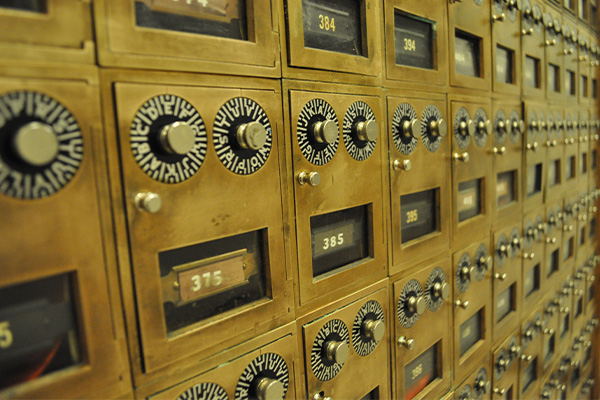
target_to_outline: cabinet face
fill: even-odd
[[[547,139],[548,135],[548,127],[546,117],[547,114],[545,104],[526,101],[524,104],[524,117],[526,129],[526,133],[523,138],[524,142],[523,183],[523,207],[525,212],[535,208],[541,207],[543,203],[545,188],[545,182],[544,177],[546,173],[546,149],[543,145]]]
[[[390,185],[391,191],[392,264],[390,268],[390,275],[438,253],[448,252],[450,231],[449,215],[450,209],[448,156],[446,103],[443,99],[434,97],[427,99],[388,95],[387,99]]]
[[[578,29],[577,57],[578,67],[578,82],[579,104],[583,106],[588,106],[591,95],[591,61],[593,57],[591,50],[592,50],[592,41],[588,35],[588,29]]]
[[[484,360],[480,361],[464,380],[460,384],[455,385],[457,388],[454,394],[454,400],[474,399],[472,398],[488,400],[491,398],[492,376],[492,372],[489,366],[490,362],[487,355]]]
[[[492,87],[494,92],[518,95],[521,93],[521,74],[522,70],[521,63],[521,14],[518,2],[506,2],[499,0],[493,0],[491,6],[491,24],[492,37],[491,46],[492,56],[491,60],[492,80]]]
[[[563,93],[563,99],[567,101],[570,104],[576,104],[579,97],[578,68],[577,41],[578,43],[577,27],[569,18],[563,18],[562,30],[563,44],[563,77],[562,81]]]
[[[521,352],[519,370],[519,387],[520,395],[524,398],[532,397],[537,399],[540,388],[542,359],[542,333],[543,325],[542,314],[539,310],[535,310],[521,325]]]
[[[544,146],[546,149],[546,173],[545,186],[546,184],[545,202],[557,201],[562,199],[564,195],[565,178],[564,174],[565,166],[564,150],[566,145],[565,142],[565,128],[563,124],[564,117],[562,107],[550,107],[547,113],[547,121],[548,133]]]
[[[563,33],[563,20],[561,14],[552,7],[546,7],[543,16],[545,31],[543,45],[545,49],[546,71],[545,81],[546,85],[546,99],[561,100],[565,94],[565,84],[564,80],[565,76],[564,69],[565,65],[565,50],[566,42]]]
[[[142,351],[145,370],[152,371],[190,355],[190,348],[205,355],[218,350],[217,341],[224,347],[269,329],[270,321],[289,316],[291,280],[286,270],[283,243],[282,206],[279,158],[282,144],[280,126],[280,92],[272,86],[243,89],[226,87],[162,85],[117,81],[114,85],[124,198]],[[261,198],[260,202],[238,202],[239,198]],[[250,320],[257,324],[241,324]]]
[[[521,39],[521,57],[522,75],[521,89],[523,97],[544,99],[546,95],[546,75],[545,34],[545,29],[543,17],[543,13],[544,7],[542,1],[532,0],[523,0],[521,12],[521,27],[520,31]]]
[[[492,385],[492,399],[511,399],[516,397],[518,389],[519,369],[520,342],[518,330],[507,336],[493,353],[492,362],[492,372],[493,376]]]

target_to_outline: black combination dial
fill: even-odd
[[[328,163],[335,155],[339,145],[339,125],[337,116],[331,105],[322,99],[313,99],[306,103],[303,107],[298,118],[297,125],[297,136],[298,144],[303,155],[310,163],[320,166]]]
[[[345,147],[352,158],[358,161],[363,161],[369,158],[372,154],[376,145],[378,134],[378,126],[373,111],[369,105],[361,101],[357,101],[352,104],[346,112],[343,122],[343,136]]]
[[[494,366],[494,377],[497,382],[502,378],[503,374],[507,371],[509,363],[509,359],[508,354],[505,349],[501,348],[498,352],[496,356],[496,360]]]
[[[67,185],[77,173],[83,158],[84,146],[80,125],[71,112],[57,100],[43,93],[32,91],[15,91],[0,96],[0,193],[17,199],[39,199],[52,195]]]
[[[456,287],[459,292],[462,293],[466,292],[470,284],[472,279],[472,275],[474,270],[471,257],[468,253],[463,253],[460,258],[456,267],[455,280]]]
[[[402,290],[397,303],[397,316],[400,323],[404,328],[412,328],[418,320],[425,310],[426,305],[423,296],[423,289],[420,283],[414,279],[410,279],[405,285]]]
[[[289,368],[283,357],[275,353],[266,353],[258,356],[245,368],[238,380],[235,390],[234,400],[282,399],[286,396],[289,384]]]
[[[510,115],[508,120],[509,122],[509,137],[510,141],[513,145],[519,143],[520,135],[525,131],[524,123],[519,116],[518,111],[513,110]]]
[[[361,307],[355,318],[352,329],[352,341],[353,347],[356,353],[361,356],[368,356],[376,347],[385,334],[385,325],[384,312],[380,303],[374,300],[370,300]]]
[[[489,392],[490,388],[490,382],[488,378],[488,372],[486,368],[481,368],[478,372],[476,376],[474,385],[473,390],[473,400],[479,400],[483,399],[484,395]]]
[[[495,251],[495,262],[497,267],[503,267],[508,257],[511,252],[511,246],[507,237],[505,234],[500,234],[496,242]]]
[[[401,103],[396,109],[393,116],[392,125],[393,137],[396,148],[404,155],[409,155],[413,153],[418,143],[418,140],[421,134],[421,130],[419,125],[419,121],[415,110],[409,103]]]
[[[183,98],[173,95],[163,94],[154,97],[145,102],[137,111],[130,126],[130,148],[134,158],[142,170],[151,178],[162,183],[176,184],[191,178],[202,165],[207,151],[207,135],[205,125],[198,111],[188,102]]]
[[[488,120],[486,112],[482,107],[476,110],[474,117],[475,128],[475,132],[473,136],[475,143],[478,147],[484,147],[487,141],[488,135],[492,134],[493,127],[491,121]]]
[[[474,277],[479,281],[483,280],[487,272],[491,267],[491,259],[488,255],[488,251],[486,246],[484,244],[480,244],[475,253],[474,260]]]
[[[342,368],[348,357],[349,353],[349,334],[347,326],[342,320],[336,319],[332,319],[321,328],[313,342],[311,353],[311,368],[314,375],[319,381],[328,381],[334,378]]]
[[[428,151],[433,152],[438,150],[442,142],[443,138],[447,133],[447,122],[444,120],[440,111],[435,105],[428,105],[424,110],[421,119],[421,139]]]
[[[456,113],[454,119],[454,139],[456,143],[461,150],[465,150],[469,145],[472,137],[475,133],[475,122],[471,118],[468,111],[465,107],[460,107]]]
[[[425,302],[428,309],[433,312],[437,311],[448,297],[450,292],[450,287],[446,281],[446,276],[443,269],[439,267],[435,267],[430,274],[427,280],[425,288]]]
[[[502,109],[499,109],[496,113],[494,119],[494,144],[498,146],[503,146],[509,133],[509,127],[510,121],[506,119],[506,115]]]
[[[228,400],[229,398],[226,392],[220,385],[213,383],[207,382],[203,382],[205,383],[198,384],[191,387],[178,396],[176,400]]]
[[[471,386],[467,384],[461,388],[458,398],[460,400],[472,400],[473,398],[473,391]]]
[[[509,254],[511,259],[513,259],[517,256],[518,250],[519,252],[521,248],[521,244],[522,240],[519,233],[519,229],[515,227],[516,228],[513,228],[510,234],[509,241],[510,245]]]

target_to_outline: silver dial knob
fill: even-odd
[[[284,397],[285,393],[285,389],[284,385],[280,380],[263,377],[259,381],[256,387],[257,396],[259,400],[280,400]]]
[[[471,136],[475,133],[476,127],[475,123],[472,119],[467,121],[461,121],[459,125],[459,132],[460,132],[462,136],[466,136],[471,135]]]
[[[434,295],[439,298],[441,298],[445,300],[449,297],[450,289],[449,285],[445,282],[441,283],[440,282],[436,282],[433,287]]]
[[[17,130],[13,143],[16,154],[23,162],[33,166],[42,166],[49,163],[57,156],[59,149],[59,144],[57,136],[48,124],[37,122],[30,122]]]
[[[385,325],[383,321],[379,320],[368,320],[363,323],[364,329],[365,334],[368,338],[377,342],[381,340],[385,333]]]
[[[192,127],[186,122],[178,121],[167,125],[162,128],[159,135],[159,140],[162,148],[170,154],[184,155],[193,149],[195,144],[196,136],[195,132]]]
[[[265,144],[267,140],[267,132],[263,125],[258,122],[254,121],[252,122],[243,124],[238,127],[236,133],[236,137],[238,142],[241,147],[247,149],[258,150],[262,148]]]
[[[402,125],[402,129],[403,133],[404,136],[409,138],[411,137],[418,138],[420,133],[420,129],[419,122],[417,118],[412,119],[404,121]]]
[[[316,122],[313,126],[313,135],[316,140],[321,143],[334,143],[339,135],[338,127],[334,120],[328,120]]]
[[[325,351],[327,359],[338,364],[343,364],[347,361],[349,354],[349,348],[348,344],[344,341],[332,341],[325,342]]]
[[[438,119],[440,120],[435,121],[435,120],[430,122],[429,126],[430,132],[433,136],[439,136],[443,137],[446,136],[447,132],[447,125],[446,121],[442,118]]]
[[[425,310],[426,306],[426,305],[425,301],[423,297],[420,297],[410,296],[407,303],[408,309],[411,313],[415,313],[419,315],[422,315]]]
[[[363,121],[358,123],[356,127],[357,131],[357,135],[360,140],[368,142],[372,142],[376,140],[378,136],[378,126],[376,120],[369,120],[367,121]]]

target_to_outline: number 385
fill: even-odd
[[[343,233],[339,233],[338,235],[332,235],[334,236],[324,238],[323,246],[323,250],[325,250],[339,246],[343,244],[344,242],[344,238]]]

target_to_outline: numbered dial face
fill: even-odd
[[[455,141],[459,148],[463,150],[467,148],[470,144],[471,136],[468,132],[469,131],[468,127],[467,127],[470,121],[470,116],[467,109],[462,106],[456,113],[454,119],[454,137]]]
[[[531,29],[532,29],[534,24],[533,15],[533,10],[529,1],[530,0],[524,0],[522,4],[522,22],[521,26],[523,31],[527,32]]]
[[[393,137],[396,148],[404,155],[410,155],[416,148],[418,141],[418,135],[413,135],[414,131],[408,127],[412,122],[417,120],[417,115],[413,107],[407,103],[402,103],[395,110],[392,123]]]
[[[265,379],[277,381],[283,386],[283,396],[280,398],[284,398],[288,388],[289,382],[289,369],[283,357],[275,353],[265,353],[257,357],[245,368],[238,381],[235,391],[235,400],[239,400],[258,399],[257,389],[259,389],[259,383]],[[281,389],[281,385],[279,385],[279,390]]]
[[[373,333],[369,331],[369,327],[376,323],[384,324],[384,313],[381,305],[378,301],[371,300],[364,304],[359,311],[354,321],[352,331],[352,341],[354,349],[359,356],[366,356],[374,350],[379,342],[376,337],[373,337]]]
[[[527,139],[529,143],[533,143],[536,140],[537,134],[538,129],[540,129],[537,118],[536,113],[532,111],[531,110],[528,114],[527,133]]]
[[[487,136],[485,128],[481,128],[482,124],[485,124],[487,120],[487,116],[485,111],[481,107],[475,112],[474,119],[475,125],[476,127],[474,137],[475,142],[478,147],[484,147],[487,141]]]
[[[512,260],[515,258],[520,248],[521,240],[518,228],[513,228],[510,235],[509,239],[510,245],[509,254]]]
[[[494,143],[499,146],[505,145],[504,144],[508,135],[509,129],[506,116],[503,110],[499,109],[496,113],[494,120]]]
[[[229,398],[225,390],[220,386],[214,383],[205,382],[194,386],[188,389],[176,398],[179,400],[200,400],[204,399],[217,400],[228,400]]]
[[[509,134],[509,139],[512,144],[519,144],[520,135],[523,123],[522,123],[518,113],[513,110],[510,115],[509,120],[510,125]],[[518,129],[514,128],[518,126]]]
[[[513,2],[509,1],[507,5],[506,12],[507,15],[510,21],[513,22],[515,21],[517,16],[517,12],[519,9],[519,2],[515,1]]]
[[[55,193],[67,185],[73,178],[77,172],[83,157],[83,141],[78,121],[65,106],[48,95],[31,91],[18,91],[5,94],[0,97],[0,193],[17,199],[37,199],[46,197]]]
[[[538,234],[535,238],[536,242],[541,242],[542,240],[542,234],[544,233],[545,225],[543,219],[541,215],[537,215],[536,219],[534,223],[534,228],[538,228]]]
[[[430,152],[434,152],[438,150],[443,140],[443,136],[445,136],[447,127],[440,111],[435,105],[428,105],[423,112],[421,119],[421,138],[424,145]]]
[[[508,359],[508,355],[505,349],[500,349],[496,357],[496,362],[494,365],[494,377],[496,381],[499,381],[503,375],[503,374],[507,369],[508,364],[509,360]]]
[[[238,97],[229,100],[220,108],[215,118],[213,130],[213,143],[217,154],[220,160],[227,169],[239,175],[248,175],[257,171],[266,163],[271,151],[273,138],[270,122],[265,112],[258,103],[248,98]]]
[[[368,129],[367,124],[376,124],[375,116],[371,108],[365,103],[361,101],[357,101],[350,106],[346,112],[343,123],[343,135],[344,143],[348,152],[352,158],[358,161],[363,161],[369,158],[375,149],[377,139],[373,140],[369,140],[363,135],[361,135],[361,129],[366,131]]]
[[[505,234],[501,234],[498,239],[496,243],[495,253],[495,261],[497,267],[503,267],[509,255],[510,251],[509,241]]]
[[[536,235],[535,233],[535,229],[532,221],[528,219],[525,223],[524,232],[523,244],[526,249],[529,249],[532,245]]]
[[[478,372],[475,381],[475,385],[473,393],[475,400],[481,400],[486,392],[486,388],[488,381],[488,373],[485,368],[481,368]]]
[[[479,281],[483,280],[487,271],[488,267],[487,263],[488,253],[486,246],[482,243],[477,249],[475,253],[474,261],[475,267],[474,274],[475,278]]]
[[[318,140],[314,133],[317,128],[318,123],[322,123],[327,121],[339,130],[339,125],[337,117],[332,107],[325,101],[321,99],[312,99],[303,107],[298,118],[297,125],[297,138],[300,149],[304,157],[311,163],[315,165],[324,165],[330,161],[334,156],[339,145],[339,133],[331,143],[326,141],[322,142]]]
[[[470,255],[467,253],[463,253],[460,258],[456,270],[455,282],[457,288],[460,293],[464,293],[468,288],[470,284],[471,280],[472,262]]]
[[[494,0],[493,3],[493,9],[494,15],[498,16],[504,12],[505,12],[505,5],[506,5],[505,1],[501,0]]]
[[[328,381],[334,378],[339,372],[344,365],[331,360],[327,355],[327,343],[332,341],[339,342],[345,342],[349,347],[349,334],[348,329],[345,323],[338,319],[334,319],[327,322],[321,329],[314,340],[311,351],[311,368],[316,378],[321,381]]]
[[[200,115],[192,105],[182,98],[174,95],[163,94],[154,97],[145,102],[136,113],[130,126],[130,147],[134,158],[142,170],[150,177],[160,182],[172,184],[179,183],[188,179],[196,173],[203,163],[207,149],[207,137],[205,125]],[[181,151],[171,151],[173,147]],[[175,143],[171,148],[168,143]],[[176,144],[182,144],[181,149]]]
[[[464,385],[461,390],[458,398],[460,399],[458,400],[472,400],[473,396],[473,391],[470,385],[466,384],[468,385]]]
[[[446,278],[446,276],[442,268],[438,267],[435,267],[430,274],[427,280],[425,290],[425,299],[426,305],[429,310],[433,312],[437,311],[441,306],[444,300],[442,292],[444,287],[447,287]]]
[[[420,283],[414,279],[410,279],[403,288],[398,300],[397,307],[397,314],[400,324],[405,328],[412,328],[418,320],[420,315],[410,301],[418,301],[423,295],[423,289]]]

